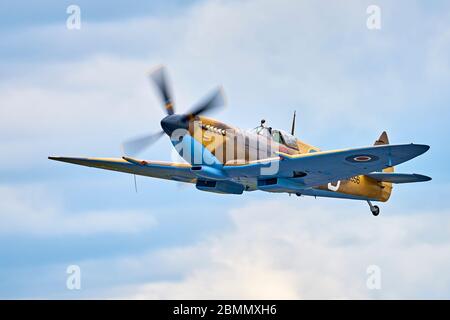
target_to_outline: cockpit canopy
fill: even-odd
[[[298,149],[297,140],[294,136],[282,130],[272,130],[272,136],[273,140],[281,144],[283,144],[289,147],[294,149]]]
[[[290,148],[298,150],[297,141],[297,139],[292,135],[282,130],[273,129],[269,127],[261,126],[259,126],[255,128],[250,131],[256,134],[264,136],[270,138],[274,141],[278,143],[282,144]]]

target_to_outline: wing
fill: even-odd
[[[80,165],[133,174],[170,180],[195,183],[196,179],[195,175],[190,171],[191,166],[189,164],[153,161],[142,161],[130,158],[119,159],[117,158],[82,158],[60,157],[49,157],[50,160],[54,160],[64,162]]]
[[[274,158],[245,165],[225,167],[229,175],[233,176],[237,176],[241,175],[258,177],[258,179],[271,178],[287,178],[291,181],[297,184],[299,188],[305,188],[319,186],[327,183],[345,179],[355,176],[366,174],[405,162],[427,151],[430,146],[415,144],[405,144],[403,145],[382,145],[360,148],[320,152],[294,155],[279,153],[279,158]]]
[[[371,173],[366,175],[366,176],[378,181],[389,182],[398,184],[403,183],[408,183],[421,182],[430,181],[431,179],[432,178],[424,175],[416,174],[394,173],[376,172],[378,173]]]

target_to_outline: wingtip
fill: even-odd
[[[49,156],[48,159],[51,160],[57,161],[66,162],[72,163],[73,161],[84,160],[86,159],[82,158],[67,157],[55,156]]]
[[[420,151],[419,155],[424,153],[428,151],[430,148],[430,146],[428,145],[423,144],[419,144],[411,143],[411,145],[412,145],[420,150]]]
[[[417,144],[427,150],[430,149],[430,146],[425,144]]]
[[[68,162],[68,160],[74,159],[76,158],[70,158],[58,156],[49,156],[48,159],[50,160],[64,162]]]
[[[421,145],[423,149],[423,153],[427,152],[430,148],[430,146],[428,145]]]
[[[421,182],[431,181],[433,179],[430,177],[425,175],[419,174],[414,173],[413,175],[420,179]]]

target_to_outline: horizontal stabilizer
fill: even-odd
[[[378,173],[374,173],[366,174],[366,176],[378,181],[396,183],[398,184],[403,183],[408,183],[421,182],[430,181],[431,179],[432,178],[424,175],[416,174],[394,173],[380,172]]]

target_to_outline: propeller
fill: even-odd
[[[139,153],[157,141],[161,137],[164,135],[164,130],[153,134],[150,134],[136,138],[124,142],[122,147],[124,155],[134,155]]]
[[[211,111],[217,108],[221,107],[225,105],[225,100],[224,96],[223,89],[224,88],[220,87],[216,89],[210,95],[195,107],[191,109],[192,110],[184,115],[186,118],[191,119],[198,115],[206,113]]]
[[[122,148],[125,155],[133,155],[137,154],[157,141],[165,133],[169,134],[178,127],[187,126],[187,122],[193,119],[197,116],[221,107],[225,105],[225,100],[222,87],[220,87],[215,90],[205,99],[194,107],[187,113],[179,115],[175,114],[174,105],[170,88],[167,78],[165,69],[162,65],[149,74],[149,78],[151,79],[160,95],[167,116],[161,120],[161,125],[164,130],[155,133],[139,137],[129,140],[123,143]]]
[[[158,91],[164,104],[165,110],[168,115],[174,115],[174,107],[173,100],[171,96],[171,91],[169,87],[166,75],[165,69],[162,65],[149,74],[150,79],[152,80]]]

